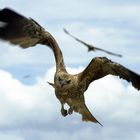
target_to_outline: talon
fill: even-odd
[[[68,114],[71,115],[73,112],[73,108],[71,106],[68,110]]]
[[[64,115],[64,117],[68,115],[67,110],[63,109],[61,109],[61,113],[63,117]]]

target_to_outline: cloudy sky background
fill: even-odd
[[[102,139],[107,140],[130,140],[132,139],[139,140],[140,136],[139,132],[140,128],[139,124],[140,122],[140,96],[139,91],[135,90],[131,85],[124,81],[112,76],[108,76],[91,84],[85,95],[87,105],[93,114],[104,126],[104,128],[97,124],[81,122],[81,116],[78,114],[74,114],[65,118],[60,115],[60,105],[54,94],[52,87],[48,86],[46,81],[53,81],[53,75],[55,71],[55,64],[53,54],[49,48],[39,45],[35,47],[24,50],[1,41],[0,44],[0,96],[0,139],[5,140],[56,140],[56,138],[59,140],[63,139],[84,140]],[[93,57],[98,56],[105,56],[121,64],[140,74],[140,20],[139,16],[140,10],[140,1],[136,0],[123,0],[114,1],[108,0],[73,0],[69,1],[63,0],[55,1],[57,0],[26,0],[22,1],[16,0],[5,0],[0,2],[1,9],[5,7],[10,7],[28,17],[31,17],[41,24],[47,30],[51,32],[58,42],[62,50],[67,68],[70,73],[77,73],[85,68]],[[95,52],[88,53],[84,46],[76,42],[61,30],[65,27],[74,35],[89,43],[114,52],[123,54],[124,58],[113,57],[100,52],[93,53]]]

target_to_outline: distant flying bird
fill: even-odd
[[[32,76],[29,74],[25,75],[24,74],[23,78],[30,78]]]
[[[90,121],[102,125],[90,112],[85,103],[85,101],[84,94],[88,87],[89,87],[90,83],[103,77],[109,74],[117,76],[126,80],[129,82],[131,82],[134,87],[139,90],[140,88],[140,75],[137,74],[121,65],[110,60],[104,57],[99,57],[93,58],[89,64],[85,69],[85,70],[81,72],[78,74],[72,75],[68,73],[65,67],[65,66],[62,53],[56,41],[52,35],[38,24],[37,22],[30,18],[27,18],[17,13],[10,9],[6,8],[0,11],[0,22],[6,23],[5,25],[0,27],[0,38],[4,40],[6,40],[12,43],[12,44],[16,44],[23,48],[33,47],[34,46],[38,44],[46,45],[50,47],[52,50],[54,54],[56,63],[56,71],[54,77],[54,83],[50,83],[53,87],[55,90],[55,94],[58,100],[60,101],[61,105],[61,114],[64,116],[68,115],[73,113],[73,111],[80,113],[82,116],[82,120],[85,121]],[[64,105],[66,102],[69,106],[68,110],[64,109]]]
[[[101,51],[106,53],[110,55],[121,57],[123,56],[121,54],[117,54],[103,49],[96,47],[85,42],[79,39],[71,34],[64,28],[65,29],[63,29],[66,34],[72,37],[72,38],[86,46],[88,50],[88,52],[93,51]]]

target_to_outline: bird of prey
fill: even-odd
[[[53,87],[55,91],[55,94],[58,100],[60,101],[61,105],[61,114],[64,116],[68,115],[73,113],[73,111],[80,113],[82,116],[82,120],[85,121],[90,121],[102,125],[91,113],[87,107],[85,103],[85,101],[84,94],[88,87],[89,87],[90,83],[103,77],[109,74],[113,75],[118,76],[129,82],[131,82],[134,87],[139,90],[140,88],[140,75],[137,74],[121,65],[110,60],[104,57],[97,57],[93,58],[87,67],[81,72],[77,74],[72,75],[68,73],[65,67],[63,56],[58,44],[54,37],[47,31],[38,24],[37,22],[30,18],[27,18],[16,12],[8,8],[7,8],[0,10],[0,22],[5,24],[2,24],[4,25],[0,27],[0,38],[7,41],[11,42],[13,44],[18,45],[23,48],[33,47],[34,46],[38,44],[40,44],[48,46],[53,51],[55,59],[56,65],[56,71],[54,77],[54,83],[50,83]],[[69,108],[70,109],[66,110],[64,104],[68,104]]]
[[[106,53],[110,55],[121,57],[123,56],[121,54],[117,54],[103,49],[96,47],[85,42],[79,39],[71,34],[64,28],[65,29],[63,29],[66,34],[72,37],[72,38],[86,46],[88,50],[88,52],[93,51],[101,51]]]

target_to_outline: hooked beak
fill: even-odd
[[[61,88],[68,83],[67,82],[66,80],[60,80],[59,83],[60,81]]]
[[[54,89],[55,87],[54,83],[46,82],[53,87]]]

